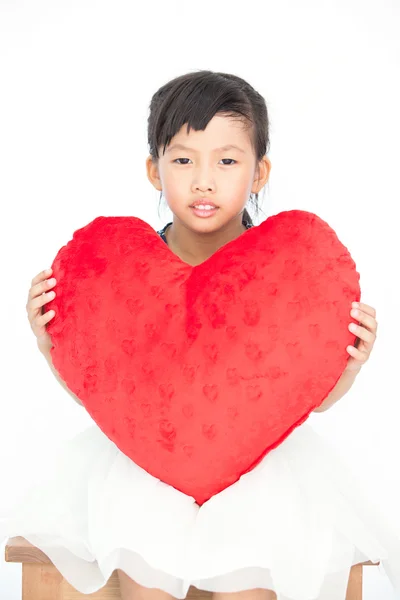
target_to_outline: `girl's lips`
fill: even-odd
[[[197,207],[199,206],[191,206],[190,208],[196,216],[203,217],[203,218],[212,216],[213,215],[217,212],[218,208],[219,207],[216,207],[212,209],[202,209]]]

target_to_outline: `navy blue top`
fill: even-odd
[[[166,229],[173,223],[171,222],[169,223],[167,223],[161,230],[157,231],[157,232],[164,241],[166,243],[168,243],[166,238],[165,233]],[[246,218],[243,218],[242,220],[242,224],[248,229],[254,226],[253,225],[253,224],[249,222]]]

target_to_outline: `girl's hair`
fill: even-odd
[[[269,150],[269,121],[267,108],[264,98],[248,83],[240,77],[231,74],[202,70],[182,75],[171,80],[161,87],[152,97],[150,105],[150,113],[148,119],[148,137],[149,151],[155,164],[159,157],[158,149],[163,147],[163,155],[167,146],[183,125],[187,123],[187,134],[191,128],[196,131],[205,129],[210,120],[218,113],[242,121],[245,127],[249,130],[251,142],[256,156],[258,170],[258,163]],[[249,201],[254,204],[257,216],[260,209],[258,202],[258,193],[250,195]],[[243,217],[252,223],[252,219],[245,208]]]

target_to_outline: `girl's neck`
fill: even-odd
[[[206,260],[225,244],[235,239],[247,229],[242,222],[242,213],[229,222],[221,229],[217,231],[209,233],[197,233],[190,230],[179,220],[174,218],[173,223],[166,229],[165,234],[169,248],[175,254],[183,261],[193,266],[200,264]]]

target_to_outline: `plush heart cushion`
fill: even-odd
[[[53,363],[68,387],[78,396],[93,419],[122,452],[152,475],[193,497],[199,505],[240,478],[277,446],[319,406],[340,378],[349,356],[345,348],[356,339],[348,330],[351,302],[360,299],[359,275],[350,254],[327,223],[313,213],[293,209],[271,217],[222,247],[203,263],[192,268],[175,255],[149,224],[136,217],[99,217],[74,233],[73,238],[59,251],[52,265],[57,282],[55,299],[46,306],[57,313],[47,327],[54,345],[51,352]]]

